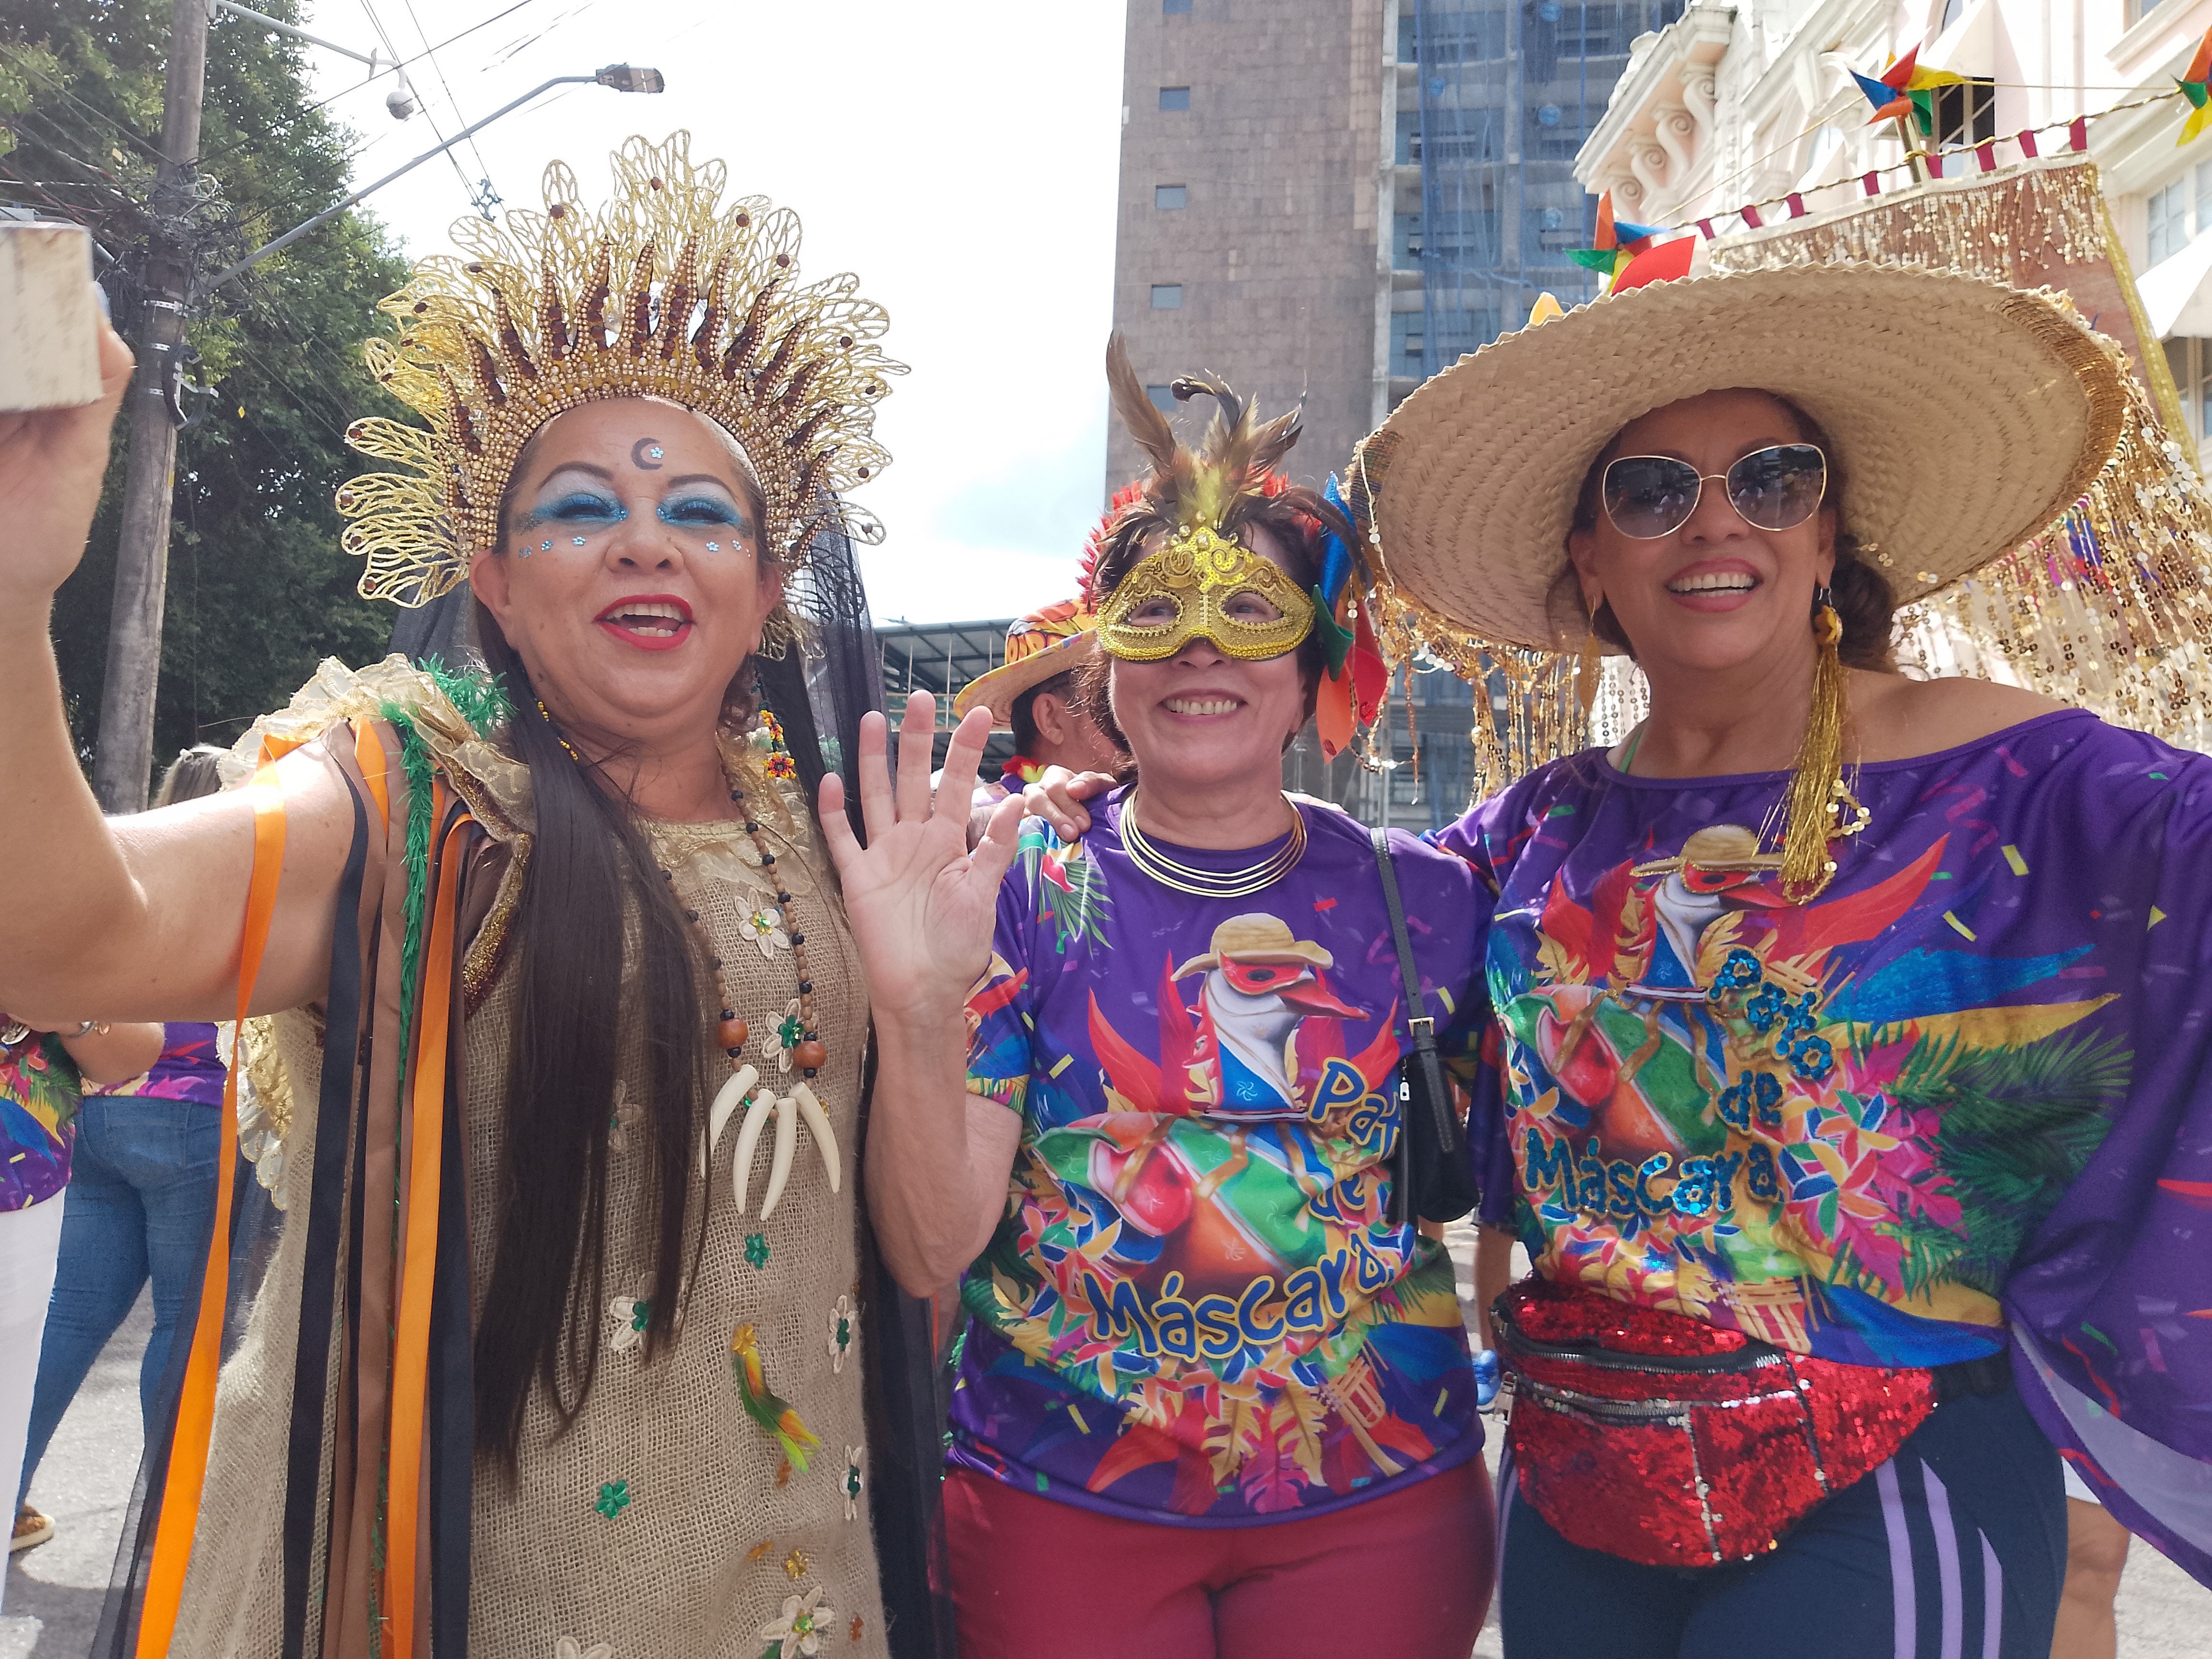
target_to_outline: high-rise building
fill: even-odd
[[[1524,319],[1536,294],[1549,289],[1570,305],[1595,292],[1570,251],[1589,245],[1594,208],[1573,175],[1573,160],[1627,64],[1631,41],[1680,15],[1683,0],[1128,0],[1114,319],[1156,400],[1172,407],[1168,386],[1178,374],[1212,369],[1272,412],[1304,397],[1307,432],[1291,465],[1309,483],[1345,463],[1352,446],[1422,379]],[[1108,489],[1138,470],[1134,448],[1117,428],[1109,438]]]
[[[1387,276],[1378,264],[1378,225],[1387,223],[1377,185],[1387,115],[1384,100],[1385,0],[1128,0],[1114,319],[1156,401],[1172,408],[1167,386],[1178,374],[1216,371],[1271,415],[1305,397],[1306,433],[1291,459],[1294,474],[1311,483],[1345,462],[1352,443],[1373,425],[1376,342]],[[1116,423],[1108,440],[1108,489],[1139,471],[1138,453]],[[1212,403],[1201,399],[1187,418],[1211,418]]]
[[[1548,289],[1570,305],[1594,295],[1594,283],[1570,252],[1589,245],[1595,210],[1573,176],[1573,160],[1626,65],[1632,40],[1680,15],[1683,0],[1128,0],[1114,319],[1156,402],[1174,410],[1168,386],[1178,374],[1214,370],[1271,414],[1304,397],[1307,429],[1289,465],[1300,481],[1318,484],[1419,380],[1524,319],[1537,295]],[[1291,786],[1339,799],[1373,822],[1446,823],[1465,807],[1472,692],[1441,671],[1401,681],[1378,750],[1399,763],[1377,773],[1343,757],[1326,767],[1305,738],[1285,765]],[[1116,424],[1109,430],[1106,489],[1114,489],[1140,470],[1136,449]],[[1202,398],[1179,415],[1187,437],[1213,408]]]

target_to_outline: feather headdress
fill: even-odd
[[[1179,403],[1202,395],[1214,398],[1218,410],[1195,448],[1182,443],[1130,362],[1125,343],[1117,333],[1108,343],[1107,369],[1115,412],[1151,465],[1146,474],[1116,494],[1085,556],[1085,595],[1098,605],[1133,562],[1145,540],[1163,529],[1170,538],[1209,533],[1231,539],[1249,523],[1264,519],[1279,535],[1288,525],[1312,554],[1320,575],[1312,590],[1326,661],[1316,717],[1324,753],[1332,757],[1351,742],[1356,725],[1372,722],[1389,678],[1358,598],[1366,581],[1353,582],[1356,539],[1333,479],[1326,493],[1293,483],[1279,465],[1301,435],[1303,412],[1298,407],[1266,422],[1219,377],[1191,375],[1174,379],[1169,389]]]

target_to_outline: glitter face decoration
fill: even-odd
[[[1151,662],[1172,658],[1194,639],[1206,638],[1233,659],[1256,660],[1279,656],[1297,647],[1313,629],[1313,603],[1279,567],[1210,527],[1185,531],[1135,564],[1101,607],[1097,634],[1106,652],[1126,661]]]

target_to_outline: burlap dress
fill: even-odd
[[[780,1084],[771,1033],[796,993],[790,933],[805,933],[819,1031],[830,1059],[813,1085],[835,1130],[842,1178],[833,1194],[824,1160],[803,1127],[791,1176],[772,1217],[760,1218],[774,1133],[755,1149],[748,1214],[738,1217],[732,1185],[736,1120],[693,1176],[708,1220],[696,1277],[685,1287],[653,1285],[641,1218],[650,1161],[635,1043],[625,1042],[623,1084],[610,1108],[605,1307],[586,1339],[600,1344],[596,1387],[568,1433],[540,1393],[527,1408],[519,1480],[479,1455],[474,1466],[467,1634],[473,1659],[755,1659],[764,1653],[875,1656],[885,1652],[864,1450],[857,1213],[858,1103],[867,1026],[866,990],[831,875],[794,793],[781,799],[756,769],[750,781],[792,903],[781,917],[750,839],[738,823],[648,823],[654,851],[708,933],[732,1001],[752,1030],[746,1057]],[[275,1018],[274,1067],[256,1079],[284,1092],[281,1231],[219,1381],[208,1475],[173,1650],[197,1659],[280,1654],[285,1607],[277,1481],[285,1466],[304,1255],[301,1186],[314,1158],[315,1098],[323,1066],[321,1021],[309,1009]],[[459,1041],[473,1301],[479,1309],[489,1273],[501,1139],[512,1127],[501,1107],[514,990],[503,963],[505,921],[527,859],[527,771],[472,733],[430,684],[394,659],[356,677],[331,664],[274,728],[294,735],[400,701],[484,829],[515,852],[469,945],[468,975],[477,987]],[[750,1325],[766,1382],[819,1441],[803,1467],[745,1413],[732,1363],[732,1334]],[[673,1352],[645,1360],[641,1304],[672,1292],[686,1297]],[[376,1632],[325,1617],[305,1650],[342,1659],[380,1651]],[[319,1522],[309,1606],[337,1606],[344,1564],[331,1560]]]

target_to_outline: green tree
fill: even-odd
[[[366,464],[342,441],[349,420],[370,413],[401,414],[362,368],[362,342],[388,326],[374,303],[404,283],[406,271],[378,222],[357,210],[342,216],[225,287],[200,307],[189,334],[214,397],[187,400],[201,419],[180,435],[155,749],[156,768],[191,741],[231,742],[256,714],[283,705],[328,654],[357,664],[381,655],[392,617],[354,593],[359,566],[340,550],[333,489]],[[120,329],[135,338],[141,301],[134,273],[146,250],[172,0],[0,0],[0,200],[86,223],[113,263],[102,274]],[[315,106],[298,46],[255,24],[219,17],[210,29],[198,199],[191,210],[204,271],[211,272],[344,197],[349,132]],[[84,563],[58,596],[53,631],[79,750],[89,759],[105,669],[124,447],[119,422],[114,460]],[[301,21],[297,0],[265,0],[257,9]]]

